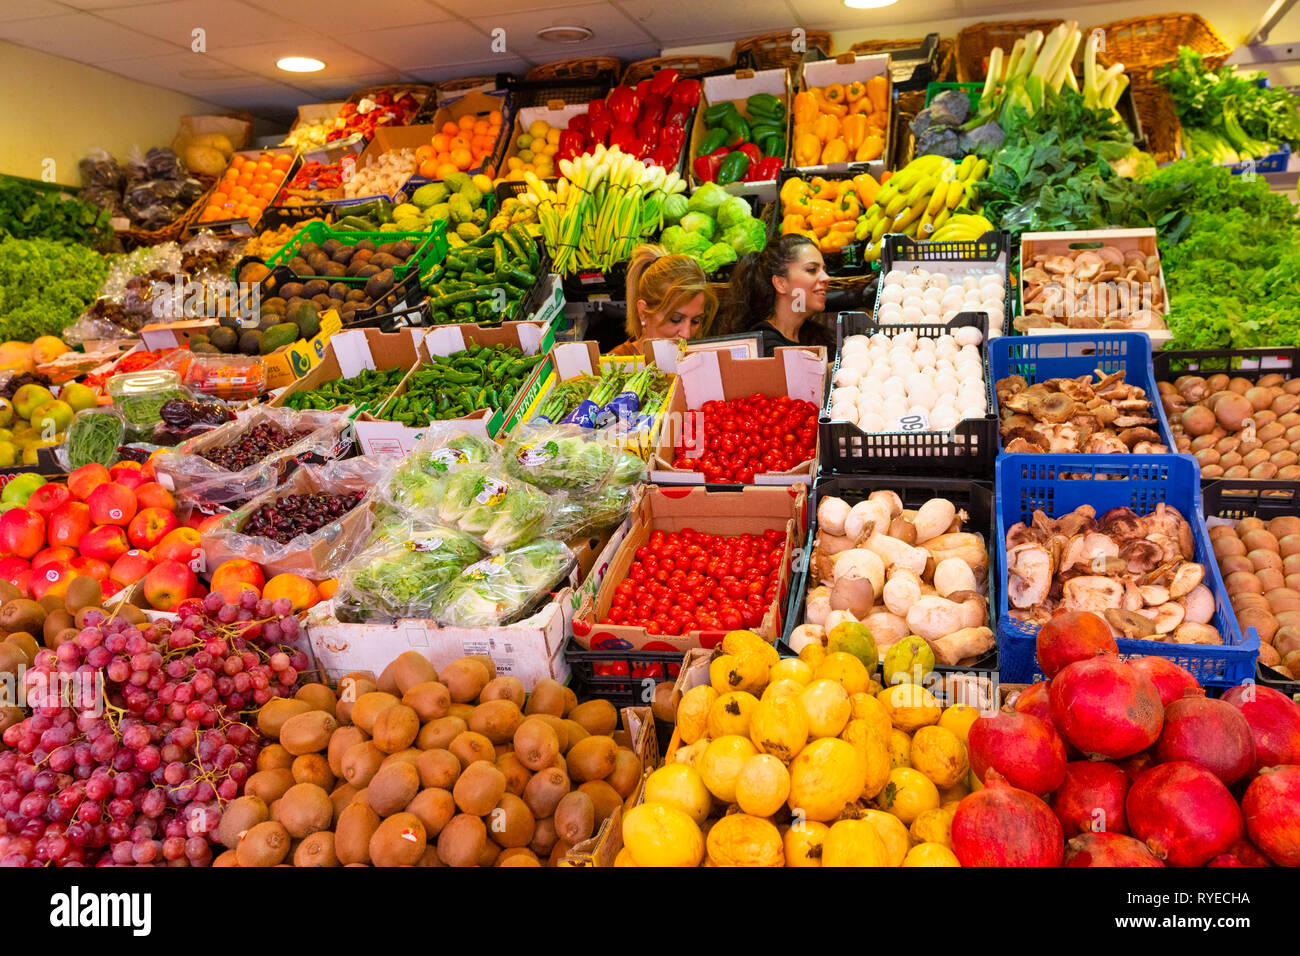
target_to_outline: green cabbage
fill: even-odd
[[[678,193],[669,197],[664,201],[662,209],[664,221],[667,225],[676,225],[688,211],[688,201],[685,195]]]
[[[717,224],[706,214],[698,212],[690,212],[681,219],[680,227],[689,232],[698,234],[707,239],[712,239],[717,229]]]
[[[699,258],[700,266],[706,275],[714,273],[726,265],[737,261],[738,257],[732,246],[724,242],[712,244]]]
[[[721,229],[726,230],[747,220],[753,220],[752,211],[748,201],[738,196],[730,196],[722,202],[715,213],[715,217],[718,225]]]
[[[688,207],[691,212],[703,212],[711,217],[715,215],[718,208],[729,196],[725,189],[715,183],[705,183],[692,194],[688,203]]]

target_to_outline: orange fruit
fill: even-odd
[[[274,199],[279,187],[272,183],[267,183],[260,187],[257,194],[261,200],[268,201]]]
[[[488,122],[484,120],[479,120],[473,124],[473,131],[475,135],[485,135],[490,128]]]
[[[213,206],[218,206],[229,198],[226,193],[218,191],[218,192],[213,193],[210,199],[209,208]]]
[[[431,145],[433,150],[437,153],[445,152],[448,148],[450,137],[447,133],[438,133],[432,137]]]
[[[476,121],[476,117],[472,114],[465,114],[460,117],[458,123],[460,130],[468,130],[472,129]]]
[[[449,136],[453,136],[458,133],[459,129],[458,125],[454,121],[449,121],[444,123],[441,131]]]
[[[452,161],[459,171],[464,171],[472,167],[473,159],[469,150],[465,149],[457,149],[452,152]]]
[[[292,603],[294,612],[309,608],[320,601],[320,594],[315,584],[297,574],[286,573],[273,576],[263,588],[262,597],[274,601],[282,597],[288,598]]]
[[[425,160],[431,158],[433,154],[433,147],[430,145],[422,145],[416,148],[416,156],[418,160]]]
[[[335,593],[338,583],[337,579],[333,578],[329,578],[317,584],[317,588],[322,598],[328,600]]]
[[[240,169],[244,164],[247,158],[239,154],[234,154],[231,159],[230,163],[230,167],[235,170]]]
[[[488,117],[489,121],[499,127],[503,121],[502,112],[495,110],[489,112]]]
[[[272,159],[272,164],[276,170],[286,170],[292,165],[293,157],[285,154],[278,154]]]
[[[435,178],[440,180],[445,179],[447,175],[459,172],[461,170],[453,163],[448,161],[440,164],[437,168]]]
[[[418,174],[423,177],[431,179],[435,177],[438,165],[435,159],[428,158],[419,164],[418,169]]]

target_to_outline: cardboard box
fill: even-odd
[[[302,126],[330,123],[338,117],[340,111],[345,105],[344,101],[310,104],[303,104],[298,107],[296,120],[290,128],[291,132]]]
[[[713,647],[721,641],[726,631],[692,631],[682,635],[649,634],[644,628],[598,623],[609,614],[616,586],[627,577],[637,549],[648,541],[653,530],[676,531],[691,528],[701,532],[729,536],[780,529],[787,535],[778,598],[768,608],[760,625],[751,629],[772,643],[780,637],[783,623],[782,596],[790,589],[792,550],[803,542],[806,524],[806,487],[800,484],[790,488],[747,487],[741,491],[709,491],[703,488],[685,489],[648,486],[632,515],[629,531],[616,546],[613,541],[596,565],[605,567],[596,596],[584,598],[573,620],[574,639],[586,649],[638,650],[654,644],[655,649]]]
[[[438,131],[437,127],[429,124],[406,126],[385,126],[377,128],[373,137],[356,159],[354,169],[358,172],[374,165],[382,154],[395,150],[406,149],[415,150],[422,146],[430,145],[432,138]],[[389,194],[370,193],[364,196],[355,196],[340,200],[335,203],[341,207],[351,204],[356,204],[376,198],[385,198],[396,204],[406,201],[410,195],[404,185],[397,193]],[[413,170],[412,176],[407,179],[415,178]]]
[[[495,111],[502,113],[502,123],[491,153],[484,160],[480,167],[468,171],[471,175],[481,173],[494,178],[511,141],[512,121],[509,96],[505,91],[487,91],[471,90],[463,95],[440,106],[435,114],[431,124],[437,132],[446,122],[458,122],[464,115],[472,115],[485,119],[488,113]]]
[[[817,174],[852,170],[870,172],[877,180],[885,170],[892,150],[892,116],[894,108],[891,74],[891,58],[888,53],[858,56],[845,52],[834,59],[803,63],[800,72],[798,90],[803,91],[836,83],[845,84],[855,81],[865,82],[876,76],[884,76],[889,83],[888,100],[890,104],[891,122],[886,124],[884,145],[880,158],[867,162],[849,161],[842,163],[797,167],[802,172]],[[793,166],[793,142],[790,142],[790,154]]]
[[[784,69],[773,69],[756,72],[747,68],[728,75],[704,77],[702,81],[702,98],[694,117],[689,136],[688,155],[692,161],[698,154],[698,145],[709,130],[704,115],[708,107],[724,102],[733,102],[742,116],[746,116],[745,101],[750,96],[761,93],[767,93],[777,96],[785,107],[786,149],[785,158],[790,156],[792,112],[792,97],[789,72]],[[777,196],[777,179],[761,182],[735,182],[722,187],[730,193],[743,196],[755,196],[762,202],[773,202]],[[692,191],[703,184],[694,176],[693,165],[687,168]]]
[[[681,444],[689,421],[694,425],[694,417],[687,413],[697,411],[708,401],[742,398],[758,393],[773,397],[783,395],[808,401],[819,407],[824,401],[827,373],[825,350],[820,348],[782,347],[770,358],[737,359],[727,350],[689,353],[677,363],[678,383],[668,407],[669,413],[661,430],[656,454],[650,462],[649,481],[665,484],[705,484],[703,473],[673,467],[674,449]],[[816,455],[796,468],[786,472],[755,474],[754,485],[788,485],[799,483],[812,486],[816,478],[820,449],[820,436]]]
[[[290,395],[296,392],[310,391],[328,382],[353,378],[365,370],[387,370],[397,367],[405,368],[402,378],[419,364],[419,343],[423,336],[423,330],[415,329],[386,334],[377,329],[354,329],[337,332],[331,339],[320,362],[305,375],[282,392],[269,404],[282,407]],[[356,410],[363,411],[372,406],[363,404]]]
[[[235,150],[242,150],[249,144],[253,124],[250,120],[220,115],[187,115],[181,117],[179,128],[170,146],[183,161],[185,151],[197,135],[217,133],[227,136]]]
[[[266,373],[266,389],[270,391],[290,385],[320,363],[333,335],[337,334],[342,328],[341,320],[336,310],[331,309],[320,313],[320,332],[311,339],[300,339],[263,357],[263,363]]]
[[[516,111],[511,126],[511,131],[499,168],[499,175],[505,176],[509,173],[508,160],[519,153],[518,140],[520,135],[527,132],[530,125],[540,119],[555,129],[567,129],[569,121],[572,117],[587,114],[587,103],[576,104],[568,103],[562,100],[552,100],[543,105],[521,108]]]
[[[215,232],[228,232],[237,236],[252,236],[263,213],[255,209],[249,217],[242,219],[235,218],[211,221],[196,220],[194,228],[211,230]],[[292,161],[279,179],[275,181],[277,192],[291,179],[300,163],[296,147],[290,146],[279,146],[261,150],[238,150],[235,154],[255,161],[273,156],[284,155],[291,157]],[[220,189],[225,179],[218,179],[201,202],[200,209],[206,209],[208,197]]]
[[[140,337],[146,349],[151,351],[188,346],[191,337],[198,335],[207,336],[220,323],[215,319],[190,319],[173,322],[148,324],[141,328]]]
[[[550,347],[554,340],[554,328],[528,322],[508,322],[494,328],[481,328],[475,325],[455,325],[409,330],[413,335],[423,334],[417,368],[428,362],[431,355],[451,355],[466,349],[468,343],[487,345],[517,345],[528,355],[534,355]],[[424,427],[414,428],[395,422],[379,419],[369,412],[363,412],[355,422],[356,436],[363,454],[400,455],[409,453],[424,433]],[[523,398],[528,394],[544,363],[539,364],[508,408],[479,410],[461,422],[482,422],[484,437],[494,438],[510,428],[519,420]],[[393,393],[392,398],[397,398],[405,393],[408,376]]]

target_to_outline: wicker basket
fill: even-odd
[[[476,88],[481,88],[489,84],[495,86],[497,79],[495,75],[461,77],[440,82],[434,85],[435,99],[440,103]]]
[[[629,64],[622,76],[621,84],[625,86],[633,86],[642,80],[649,78],[660,69],[675,69],[681,77],[696,77],[728,66],[730,61],[720,56],[694,55],[696,56],[671,56],[646,59]]]
[[[190,174],[203,185],[203,192],[195,203],[170,224],[155,230],[147,230],[132,228],[116,234],[126,249],[157,245],[166,242],[179,240],[189,227],[194,224],[206,205],[208,196],[213,190],[219,178],[191,172]]]
[[[760,35],[736,41],[733,51],[732,62],[739,62],[742,54],[747,53],[751,55],[756,69],[795,68],[802,62],[804,54],[793,49],[791,33],[787,30]],[[816,48],[829,57],[832,52],[831,35],[826,31],[805,30],[805,49]]]
[[[993,21],[974,24],[963,29],[958,34],[956,43],[957,77],[958,82],[979,82],[986,78],[985,60],[994,48],[1001,47],[1008,56],[1016,40],[1035,29],[1046,33],[1063,23],[1063,18],[1045,20]]]
[[[1131,81],[1140,76],[1150,78],[1156,67],[1177,60],[1179,46],[1188,46],[1202,54],[1206,68],[1216,68],[1223,64],[1232,51],[1231,47],[1210,23],[1196,13],[1146,16],[1117,21],[1092,28],[1104,31],[1106,43],[1098,58],[1105,64],[1122,63]]]
[[[1130,90],[1146,139],[1146,151],[1151,153],[1156,162],[1161,164],[1177,160],[1181,155],[1181,125],[1171,96],[1163,86],[1145,75],[1137,75],[1132,78]]]
[[[557,61],[532,68],[525,76],[525,81],[582,80],[597,79],[602,73],[611,73],[617,77],[622,69],[622,61],[615,57],[603,56],[594,56]]]

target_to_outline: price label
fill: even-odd
[[[905,415],[894,421],[888,430],[896,432],[915,432],[932,430],[927,414],[921,413],[914,413]]]

